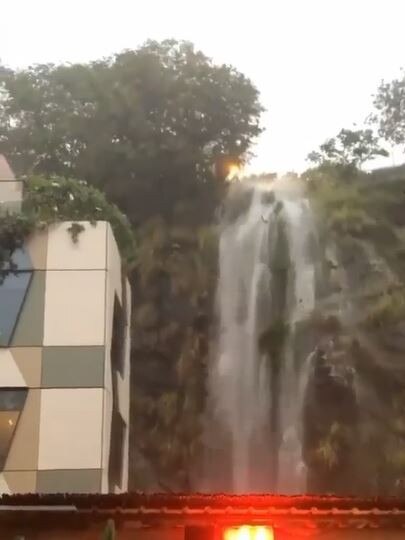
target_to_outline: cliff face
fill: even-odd
[[[300,270],[294,258],[290,235],[281,235],[271,250],[269,265],[272,274],[271,315],[268,328],[259,336],[259,346],[270,362],[273,383],[277,383],[284,372],[288,346],[292,348],[297,373],[307,372],[307,380],[300,417],[302,421],[302,455],[308,471],[307,492],[370,495],[401,495],[405,493],[402,478],[405,472],[405,186],[405,170],[367,174],[348,168],[324,167],[312,171],[299,180],[310,203],[315,223],[314,234],[308,239],[306,252],[314,267],[315,281],[315,309],[296,323],[293,332],[285,307],[300,302],[300,298],[291,299],[288,284]],[[226,226],[247,212],[253,192],[241,186],[233,186],[224,208],[223,220]],[[279,450],[283,435],[273,425],[270,461]],[[280,386],[269,388],[272,401],[283,404]],[[274,195],[268,192],[269,204]],[[283,207],[279,207],[282,224]]]
[[[400,169],[396,175],[392,172],[369,175],[353,171],[325,171],[307,184],[318,225],[319,239],[316,313],[306,322],[307,348],[314,350],[313,363],[303,411],[304,427],[304,457],[309,470],[308,491],[368,494],[404,494],[403,478],[405,470],[405,184],[405,173]]]
[[[282,402],[277,382],[283,371],[286,347],[292,347],[296,369],[307,371],[306,386],[301,406],[303,458],[308,470],[307,492],[367,495],[405,495],[405,445],[405,173],[402,169],[366,174],[348,168],[322,167],[308,173],[299,181],[310,203],[315,224],[313,234],[308,238],[306,252],[313,264],[315,279],[315,309],[298,321],[292,334],[285,310],[291,301],[288,284],[299,270],[295,265],[288,235],[283,234],[283,207],[276,222],[280,233],[270,252],[269,267],[273,276],[271,288],[272,307],[268,327],[259,332],[259,348],[269,359],[274,387],[268,389],[273,399]],[[133,330],[133,416],[136,420],[133,432],[134,457],[133,488],[150,489],[197,489],[205,472],[198,465],[206,454],[203,426],[207,423],[206,403],[207,375],[219,329],[213,301],[217,279],[217,229],[168,228],[158,221],[144,230],[140,240],[142,252],[135,298],[135,322]],[[223,226],[231,224],[247,211],[252,199],[252,189],[234,184],[228,194],[221,217]],[[229,449],[214,429],[215,448],[219,448],[214,462],[229,462]],[[269,451],[269,461],[282,443],[271,433],[273,447]],[[272,193],[267,192],[268,205],[278,205]],[[246,305],[241,301],[238,317],[245,317]]]

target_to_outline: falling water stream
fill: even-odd
[[[231,479],[228,490],[238,493],[275,490],[286,493],[300,492],[305,488],[305,470],[302,464],[301,449],[301,420],[302,398],[308,371],[308,361],[297,366],[294,351],[295,326],[313,310],[315,298],[315,269],[310,255],[309,240],[313,231],[310,206],[293,184],[281,181],[272,184],[260,182],[245,187],[252,194],[248,208],[233,221],[224,223],[220,239],[219,258],[218,308],[219,328],[216,353],[210,376],[210,392],[217,422],[228,435],[230,442]],[[260,346],[261,338],[268,329],[278,324],[281,317],[287,331],[282,350],[277,360]]]

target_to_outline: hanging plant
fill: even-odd
[[[14,271],[13,255],[16,250],[22,247],[29,236],[37,230],[45,229],[53,224],[68,221],[73,222],[68,230],[73,242],[79,241],[79,237],[84,228],[79,221],[89,221],[92,225],[96,225],[97,221],[108,221],[112,228],[124,263],[127,269],[131,269],[135,261],[135,238],[133,230],[128,220],[116,206],[108,202],[102,192],[82,181],[57,177],[47,178],[37,176],[24,181],[24,197],[21,212],[17,213],[3,213],[0,217],[0,271]]]

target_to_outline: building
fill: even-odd
[[[405,519],[405,500],[392,498],[371,498],[367,499],[309,496],[284,497],[271,495],[243,496],[203,495],[159,495],[125,494],[121,495],[59,496],[13,496],[3,498],[0,502],[0,538],[4,540],[101,540],[108,520],[115,521],[116,540],[222,540],[393,540],[404,539]]]
[[[83,230],[75,243],[68,231],[71,223],[63,222],[33,235],[22,249],[14,254],[15,270],[2,269],[0,273],[0,493],[95,493],[122,492],[127,490],[128,466],[130,290],[128,282],[122,273],[120,255],[110,226],[107,222],[81,223]],[[22,184],[15,179],[4,158],[0,157],[0,210],[18,210],[22,199]]]

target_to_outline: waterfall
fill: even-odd
[[[211,440],[220,438],[222,432],[229,445],[222,468],[230,467],[230,478],[226,484],[227,490],[237,493],[276,490],[280,492],[292,493],[303,489],[300,438],[302,397],[305,387],[309,363],[297,366],[294,351],[295,326],[313,310],[315,299],[315,282],[314,265],[310,257],[309,240],[313,231],[311,213],[308,203],[295,189],[287,189],[290,184],[257,182],[237,189],[248,201],[237,216],[224,221],[219,244],[219,278],[217,295],[218,323],[217,345],[209,376],[209,394],[213,424],[216,428],[211,430]]]

